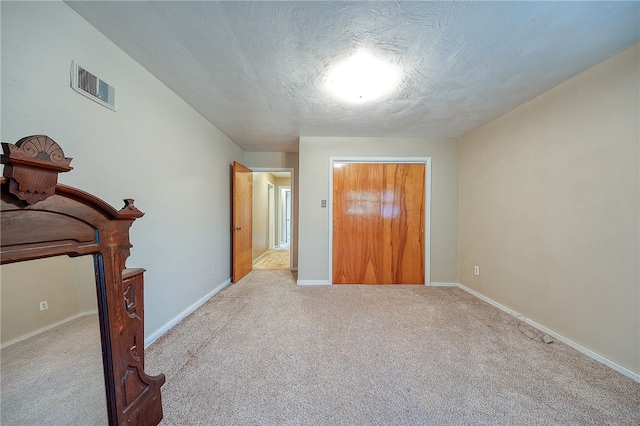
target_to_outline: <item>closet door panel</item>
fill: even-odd
[[[379,284],[383,279],[383,244],[381,207],[384,172],[381,164],[343,163],[334,166],[333,245],[333,283]]]
[[[333,284],[424,284],[424,186],[425,164],[357,163],[335,163],[333,171]]]
[[[425,196],[424,186],[425,164],[385,164],[385,187],[383,200],[384,236],[384,283],[403,284],[424,284],[424,208]]]
[[[425,203],[424,186],[425,164],[359,163],[335,163],[333,172],[333,284],[424,284],[424,207]]]

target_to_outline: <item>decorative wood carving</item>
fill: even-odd
[[[66,158],[60,146],[47,136],[38,135],[22,139],[15,144],[2,143],[3,149],[4,176],[1,180],[1,245],[0,260],[2,264],[60,255],[79,256],[93,254],[96,277],[109,425],[157,425],[162,418],[162,410],[160,389],[165,381],[164,375],[148,376],[144,371],[143,280],[142,269],[128,270],[123,273],[131,245],[129,241],[129,229],[134,220],[144,215],[136,208],[132,199],[125,199],[125,206],[119,211],[96,197],[83,191],[57,183],[57,173],[70,171],[70,158]]]
[[[47,198],[54,194],[58,173],[69,171],[73,168],[69,166],[72,159],[66,158],[61,148],[55,141],[44,135],[28,136],[20,140],[15,144],[2,143],[4,154],[1,161],[5,164],[4,176],[10,180],[9,192],[29,204],[34,204]]]

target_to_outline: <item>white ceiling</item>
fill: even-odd
[[[250,151],[297,151],[300,136],[458,137],[490,121],[640,40],[640,2],[454,2],[450,1],[378,2],[307,1],[303,2],[132,1],[116,2],[70,1],[66,3],[245,150]],[[324,90],[324,79],[329,66],[363,47],[400,65],[405,73],[400,88],[389,98],[376,104],[350,105],[336,99]]]

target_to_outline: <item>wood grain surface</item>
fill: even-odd
[[[232,235],[232,253],[233,257],[232,262],[232,282],[237,282],[249,273],[252,269],[252,171],[238,162],[234,162],[232,168],[232,225],[231,229]]]
[[[335,163],[333,173],[333,284],[424,284],[424,186],[425,164],[357,163]]]

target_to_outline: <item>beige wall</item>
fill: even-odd
[[[1,326],[0,335],[2,344],[30,335],[58,323],[86,314],[97,312],[97,298],[92,256],[72,258],[64,256],[1,265],[0,270],[1,277],[0,284],[0,322]],[[39,304],[43,301],[48,301],[48,310],[40,311]]]
[[[295,152],[290,153],[280,152],[245,152],[244,156],[245,160],[244,165],[250,168],[271,169],[275,170],[286,169],[293,169],[292,175],[293,179],[292,189],[293,197],[291,233],[292,231],[291,250],[293,269],[297,271],[298,263],[298,225],[299,215],[298,211],[299,207],[299,154]]]
[[[330,200],[329,191],[329,179],[330,157],[432,157],[431,260],[431,282],[457,283],[457,226],[458,204],[458,141],[447,139],[414,139],[301,137],[300,142],[299,228],[299,257],[298,280],[303,281],[329,281],[329,207],[321,208],[321,200]]]
[[[636,373],[640,373],[640,256],[639,97],[640,45],[636,45],[566,82],[463,138],[460,152],[459,282]],[[473,265],[480,265],[481,276],[473,276]]]
[[[75,279],[76,287],[80,305],[81,312],[88,312],[98,310],[97,303],[96,286],[93,256],[86,256],[78,257],[73,259],[69,258]]]

